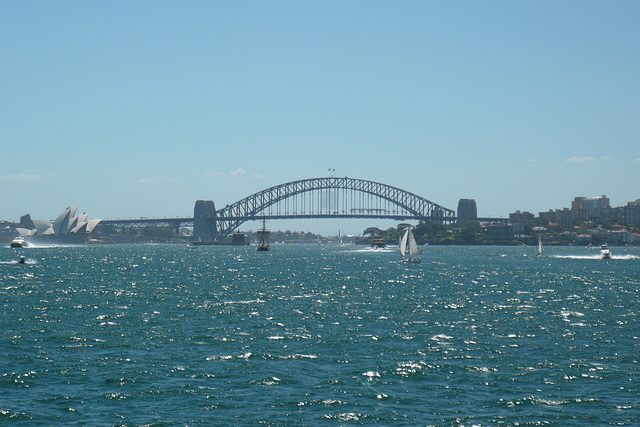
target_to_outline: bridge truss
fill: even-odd
[[[230,234],[246,221],[263,219],[338,218],[371,218],[401,220],[419,220],[427,222],[455,222],[455,212],[405,190],[372,181],[342,177],[329,177],[299,180],[279,185],[263,190],[216,211],[216,227],[219,238]]]

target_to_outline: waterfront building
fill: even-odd
[[[624,221],[626,226],[633,226],[640,227],[640,199],[635,200],[637,201],[632,202],[628,202],[624,207]]]
[[[89,219],[86,213],[76,216],[77,206],[68,208],[60,214],[54,222],[43,220],[31,220],[30,215],[21,216],[21,223],[22,227],[17,227],[16,231],[23,237],[33,240],[51,242],[74,243],[80,243],[88,241],[95,227],[100,223],[101,219]]]
[[[586,212],[587,218],[589,218],[594,215],[603,215],[606,209],[610,209],[610,199],[604,195],[600,197],[588,199],[584,201],[584,207]]]
[[[628,243],[631,239],[630,240],[631,235],[627,229],[622,226],[614,225],[612,230],[609,234],[610,238],[609,240],[613,243]]]
[[[567,208],[563,208],[565,209],[550,210],[547,212],[540,212],[539,217],[545,220],[549,223],[557,224],[559,226],[563,228],[569,228],[572,223],[572,211]]]
[[[248,244],[246,241],[246,235],[241,232],[237,232],[232,234],[232,238],[231,245],[239,246],[243,246]]]
[[[572,220],[583,221],[587,219],[586,215],[586,211],[584,207],[584,201],[587,199],[584,197],[575,197],[571,204],[571,208]]]
[[[487,232],[487,237],[492,240],[497,241],[508,241],[513,240],[514,236],[514,228],[512,224],[498,223],[493,223],[491,224],[487,224],[486,228]]]
[[[604,215],[606,210],[610,208],[610,199],[604,195],[600,197],[589,199],[585,197],[575,197],[571,205],[571,208],[573,219],[583,221],[588,219],[595,215]]]
[[[586,245],[591,244],[593,240],[593,236],[589,234],[584,233],[577,236],[576,241],[577,245]]]
[[[509,218],[511,222],[519,222],[523,223],[528,221],[532,221],[535,219],[535,215],[533,213],[527,212],[522,212],[519,210],[515,211],[517,212],[511,213],[509,214]]]
[[[528,212],[521,212],[519,209],[515,212],[509,214],[509,221],[513,224],[515,233],[520,233],[524,231],[524,224],[527,222],[532,222],[535,218],[535,214]]]

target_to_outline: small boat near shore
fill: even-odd
[[[256,251],[270,251],[270,246],[268,242],[268,237],[270,233],[270,232],[266,230],[266,222],[264,217],[263,219],[263,226],[261,231],[258,231],[258,233],[261,237],[261,242],[258,247]]]
[[[535,254],[538,256],[542,255],[543,251],[543,247],[541,239],[541,236],[538,236],[538,252]]]
[[[600,258],[603,259],[611,259],[611,253],[607,245],[608,244],[604,244],[602,245],[601,246],[601,251]]]
[[[371,242],[371,247],[374,248],[381,249],[386,247],[386,242],[384,238],[378,233],[376,236],[372,237]]]
[[[16,237],[11,241],[10,246],[12,248],[25,248],[29,247],[29,243],[22,237]]]

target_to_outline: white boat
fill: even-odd
[[[536,255],[539,256],[543,253],[543,247],[541,239],[541,238],[539,235],[538,242],[538,251]]]
[[[29,246],[28,242],[23,238],[25,237],[17,237],[11,241],[10,246],[12,248],[25,248]]]
[[[607,244],[603,244],[602,246],[601,244],[601,259],[611,259],[611,253],[609,249],[608,248]]]
[[[418,247],[413,234],[409,226],[400,240],[399,245],[400,253],[402,258],[405,262],[409,262],[420,263],[421,259],[417,257],[421,252]]]

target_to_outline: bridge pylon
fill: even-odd
[[[215,205],[213,201],[197,200],[194,207],[193,234],[193,241],[211,242],[215,241],[217,237],[217,226]]]

